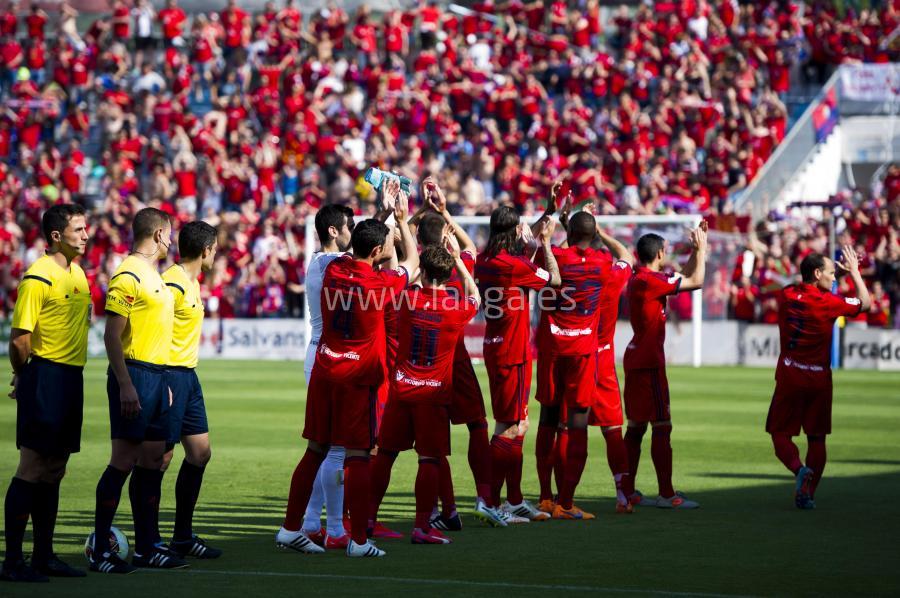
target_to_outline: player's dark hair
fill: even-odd
[[[596,223],[593,215],[587,212],[579,211],[571,217],[568,223],[567,232],[568,241],[570,246],[585,242],[589,242],[596,235]]]
[[[435,284],[442,284],[449,279],[455,267],[455,263],[454,259],[448,251],[439,245],[427,245],[420,255],[420,267],[422,271],[424,281],[431,282]]]
[[[178,247],[180,256],[182,260],[193,260],[201,257],[204,250],[210,248],[216,243],[217,237],[217,229],[204,221],[194,221],[186,224],[181,228],[178,238]]]
[[[437,245],[441,245],[445,223],[444,218],[436,213],[427,211],[421,219],[417,228],[417,236],[418,240],[422,246]]]
[[[803,259],[800,266],[800,270],[803,282],[808,283],[812,283],[816,281],[815,274],[815,270],[824,270],[827,258],[823,254],[815,253],[811,253]]]
[[[524,251],[524,244],[518,234],[519,215],[514,209],[508,206],[500,206],[493,211],[490,218],[490,233],[485,252],[488,256],[495,256],[503,250],[512,255],[521,255]]]
[[[336,230],[340,231],[345,221],[352,232],[353,226],[353,212],[349,207],[331,204],[323,207],[316,213],[315,220],[315,229],[320,240],[323,244],[329,240],[329,234],[328,229],[333,226]]]
[[[637,246],[637,254],[639,259],[642,264],[649,264],[654,260],[659,252],[665,248],[665,240],[660,235],[653,233],[644,234],[638,241]]]
[[[86,211],[81,205],[68,203],[62,204],[55,204],[45,211],[42,217],[42,232],[47,242],[51,244],[51,232],[57,232],[63,233],[72,217],[77,216],[85,215]]]
[[[387,236],[391,230],[383,223],[374,219],[368,219],[359,223],[355,226],[351,236],[351,244],[354,256],[362,258],[367,258],[377,246],[385,244]]]
[[[134,218],[132,225],[133,241],[137,243],[145,239],[152,237],[155,231],[171,225],[169,215],[161,210],[151,207],[147,207],[137,212]]]

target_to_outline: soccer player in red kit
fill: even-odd
[[[353,557],[380,557],[386,554],[367,540],[370,477],[369,470],[369,454],[374,445],[374,412],[377,389],[385,377],[385,340],[384,309],[391,309],[390,296],[406,286],[411,272],[418,267],[418,254],[406,220],[408,213],[408,196],[400,191],[394,213],[404,248],[404,260],[396,269],[376,270],[377,265],[390,260],[394,253],[392,232],[383,222],[371,219],[357,224],[351,236],[352,254],[335,259],[327,267],[323,281],[321,300],[323,328],[307,394],[305,425],[303,435],[308,441],[307,450],[293,473],[285,521],[276,536],[276,546],[309,553],[323,552],[299,529],[318,469],[332,443],[346,448],[345,494],[351,517],[351,538],[346,555]],[[388,185],[399,188],[399,182],[389,181]],[[390,191],[396,197],[397,189]]]
[[[835,277],[835,262],[820,254],[809,254],[800,264],[802,283],[785,287],[781,293],[778,320],[781,350],[775,376],[776,384],[766,423],[766,431],[771,434],[776,455],[795,476],[795,505],[801,509],[815,509],[814,496],[826,463],[826,437],[831,431],[832,383],[830,355],[834,322],[840,316],[853,317],[870,307],[870,295],[860,274],[858,256],[850,245],[842,248],[842,268],[848,272],[856,289],[856,297],[842,297],[831,293]],[[800,461],[799,450],[791,438],[800,434],[801,429],[807,434],[808,446],[805,465]]]
[[[379,453],[385,452],[395,455],[414,446],[418,456],[418,472],[415,484],[416,511],[414,529],[410,537],[413,544],[447,544],[451,541],[431,524],[432,509],[437,500],[441,475],[440,464],[450,453],[450,410],[454,360],[458,340],[464,327],[478,311],[479,295],[474,280],[461,256],[460,247],[451,233],[444,239],[449,251],[439,245],[428,245],[421,254],[421,288],[409,288],[402,297],[398,321],[400,338],[397,360],[391,376],[390,398],[387,405],[378,439]],[[463,297],[445,284],[454,270],[463,282]]]
[[[629,285],[630,318],[634,335],[626,349],[624,358],[625,380],[624,402],[628,426],[625,436],[630,475],[625,478],[625,492],[632,504],[682,509],[697,508],[699,504],[686,498],[682,493],[675,491],[672,485],[672,452],[670,440],[672,428],[668,384],[666,376],[664,347],[667,301],[668,296],[701,288],[704,280],[707,242],[706,223],[702,222],[700,227],[690,233],[693,252],[682,273],[668,276],[661,271],[667,257],[667,241],[655,233],[643,235],[637,243],[637,255],[640,263]],[[652,426],[651,455],[657,475],[659,494],[656,500],[643,497],[635,488],[635,479],[640,457],[642,439],[649,422]]]
[[[595,518],[574,505],[574,493],[587,461],[588,420],[594,397],[594,385],[597,343],[597,331],[601,291],[611,276],[612,262],[608,255],[591,247],[596,231],[596,221],[591,213],[579,212],[568,221],[567,232],[568,248],[553,247],[561,278],[560,289],[551,296],[541,295],[541,318],[538,330],[538,399],[541,404],[539,431],[549,428],[555,430],[560,423],[561,411],[565,411],[568,428],[568,443],[558,500],[551,515],[556,519],[585,520]],[[552,446],[543,441],[536,453],[539,462],[546,465],[547,457],[552,457]]]
[[[475,272],[482,298],[486,323],[483,350],[489,381],[493,413],[496,424],[491,443],[492,504],[499,505],[501,487],[507,482],[507,502],[516,507],[523,506],[534,517],[541,517],[538,510],[525,501],[521,491],[522,459],[522,445],[528,425],[528,401],[532,371],[531,363],[529,289],[539,290],[547,286],[558,286],[560,282],[559,271],[549,242],[554,226],[549,217],[550,208],[536,224],[543,251],[545,269],[537,266],[525,255],[528,227],[520,222],[518,213],[512,207],[502,206],[494,210],[490,219],[490,235],[485,252],[478,256]]]
[[[483,395],[462,335],[458,339],[453,361],[453,373],[451,401],[449,411],[451,425],[466,425],[469,431],[468,460],[476,484],[476,505],[473,513],[477,517],[503,527],[505,521],[492,509],[491,484],[491,457]],[[446,199],[440,187],[431,176],[423,181],[424,209],[415,216],[417,238],[423,247],[434,245],[441,246],[446,234],[451,234],[460,245],[460,257],[470,274],[474,274],[476,254],[475,244],[449,213],[446,206]],[[442,505],[442,512],[434,515],[431,525],[445,531],[458,531],[461,527],[461,522],[455,510],[452,479],[448,461],[441,461],[442,473],[440,497]],[[453,271],[445,285],[460,297],[464,296],[464,278]]]

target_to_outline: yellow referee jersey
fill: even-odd
[[[49,255],[38,259],[26,272],[18,287],[18,294],[13,314],[12,327],[31,332],[32,355],[63,364],[82,367],[86,364],[88,332],[91,320],[91,298],[86,276],[78,264],[72,262],[68,271],[62,267]]]
[[[204,313],[204,307],[200,295],[200,288],[198,280],[191,280],[183,268],[179,265],[173,265],[163,273],[163,280],[174,298],[174,310],[175,315],[172,345],[168,365],[195,368],[197,365]]]
[[[136,256],[129,256],[120,265],[111,279],[107,293],[105,307],[105,311],[128,318],[128,322],[122,334],[123,349],[125,358],[160,365],[167,365],[171,348],[174,317],[174,300],[155,266]]]

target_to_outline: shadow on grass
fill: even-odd
[[[632,516],[616,516],[612,498],[582,496],[577,503],[598,516],[590,522],[550,521],[494,530],[477,524],[466,509],[461,510],[465,528],[449,546],[412,546],[408,539],[377,542],[390,553],[387,559],[365,560],[348,559],[337,551],[322,555],[303,555],[274,549],[274,534],[281,522],[283,499],[236,497],[234,503],[200,501],[194,529],[226,554],[216,561],[193,561],[191,570],[176,572],[143,572],[122,578],[92,574],[85,580],[56,580],[39,588],[0,585],[2,596],[74,596],[123,591],[131,596],[188,595],[245,596],[303,594],[397,596],[398,592],[440,592],[441,596],[513,592],[517,597],[572,593],[584,594],[662,592],[714,593],[720,595],[895,595],[900,583],[900,550],[893,538],[900,529],[900,515],[892,499],[900,493],[900,476],[893,474],[825,478],[818,493],[818,509],[806,513],[793,508],[793,482],[788,476],[772,476],[780,482],[690,494],[703,505],[697,512],[641,508]],[[85,511],[63,511],[56,550],[76,564],[94,513]],[[413,501],[409,492],[389,494],[384,522],[407,535],[412,524]],[[131,538],[130,510],[125,502],[115,522]],[[172,509],[162,510],[164,536],[172,524]]]

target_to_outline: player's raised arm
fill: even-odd
[[[550,278],[549,285],[555,287],[561,286],[561,277],[557,261],[553,253],[550,241],[552,235],[555,228],[555,222],[548,217],[543,223],[539,231],[539,237],[544,254],[545,268],[550,274]]]
[[[691,232],[690,236],[693,248],[693,252],[684,270],[680,287],[680,291],[690,291],[702,288],[705,278],[707,243],[707,227],[704,220],[699,227]]]
[[[563,182],[561,179],[554,182],[551,188],[550,196],[547,199],[544,212],[539,219],[532,224],[531,228],[532,236],[537,239],[540,235],[540,232],[545,222],[549,221],[552,227],[550,232],[551,236],[556,224],[551,218],[557,209],[558,194],[562,187]]]
[[[481,300],[480,293],[473,277],[469,272],[467,267],[461,256],[462,251],[459,243],[455,235],[451,234],[446,234],[444,241],[444,245],[454,259],[455,267],[459,275],[463,282],[463,289],[466,297],[474,301],[476,305],[480,306]]]
[[[616,260],[625,262],[632,266],[634,265],[634,255],[626,246],[615,238],[608,234],[597,223],[596,230],[598,236]]]
[[[871,298],[867,287],[859,271],[859,258],[855,251],[851,245],[845,245],[842,249],[842,259],[839,263],[840,267],[848,272],[854,284],[856,291],[856,296],[860,303],[860,311],[867,311],[871,305]]]
[[[408,204],[409,198],[407,193],[400,189],[399,182],[392,180],[387,183],[388,187],[387,192],[393,194],[396,200],[395,202],[394,217],[400,234],[402,247],[404,256],[399,265],[405,268],[411,277],[417,270],[419,263],[419,259],[415,237],[412,234],[408,225]]]
[[[474,256],[476,253],[476,245],[465,231],[454,219],[447,208],[447,203],[445,195],[440,187],[432,177],[427,177],[424,183],[425,195],[425,202],[428,207],[442,216],[452,232],[459,245],[460,252],[469,252]]]

